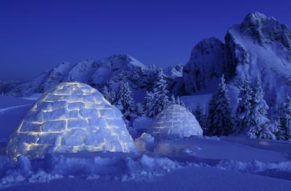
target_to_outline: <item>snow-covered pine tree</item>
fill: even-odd
[[[170,102],[172,104],[176,104],[176,97],[173,95],[171,95]]]
[[[114,89],[113,87],[113,83],[111,82],[109,82],[108,85],[105,85],[102,90],[102,93],[107,100],[112,104],[116,104],[116,99],[117,95],[115,94],[117,94]]]
[[[111,103],[112,100],[111,93],[107,85],[105,85],[102,90],[102,93],[106,100],[107,99],[111,104],[112,102]]]
[[[205,112],[204,108],[200,105],[197,105],[196,110],[195,108],[194,114],[199,123],[202,128],[205,135],[207,135],[206,132],[207,132],[206,125],[207,118]]]
[[[132,96],[132,92],[128,83],[129,82],[121,81],[119,89],[117,98],[118,96],[117,102],[117,106],[121,111],[123,114],[125,118],[125,119],[130,120],[133,115],[135,114],[136,110],[134,101]]]
[[[277,138],[280,140],[291,140],[291,98],[288,96],[286,96],[285,100],[282,104],[279,110],[278,128]]]
[[[251,120],[250,116],[251,114],[251,110],[252,90],[250,86],[250,82],[246,79],[242,81],[239,87],[240,93],[239,91],[238,100],[238,105],[236,111],[236,124],[235,133],[246,133],[251,125]]]
[[[215,135],[219,136],[228,135],[232,132],[233,128],[233,124],[229,99],[227,95],[227,88],[225,82],[224,76],[222,76],[218,88],[212,97],[212,98],[209,103],[208,117],[207,120],[207,132],[206,133],[210,135]]]
[[[161,70],[158,71],[157,79],[156,83],[155,83],[152,91],[147,93],[145,100],[146,101],[145,106],[146,104],[146,112],[148,117],[154,117],[170,104],[170,101],[168,96],[169,92],[167,88],[167,82],[165,79],[164,72]]]
[[[251,104],[251,114],[249,117],[251,121],[251,124],[250,124],[248,133],[247,133],[250,138],[271,139],[275,139],[275,134],[276,130],[274,124],[273,126],[267,116],[268,105],[264,99],[264,93],[259,80],[256,80],[253,86]]]
[[[185,106],[185,104],[183,102],[183,100],[182,102],[179,96],[175,97],[173,94],[170,99],[170,104],[177,104],[178,105]]]
[[[154,102],[153,104],[154,98],[154,96],[152,92],[148,92],[147,90],[146,95],[144,101],[144,107],[145,115],[150,118],[154,117],[153,108]]]

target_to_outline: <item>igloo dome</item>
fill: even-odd
[[[172,137],[178,138],[189,137],[193,135],[202,135],[203,131],[199,123],[196,119],[194,115],[184,107],[180,105],[174,104],[169,106],[165,109],[159,114],[158,115],[154,123],[149,132],[151,134],[155,137],[162,138],[174,138]]]
[[[130,152],[135,150],[134,142],[128,132],[120,111],[109,103],[97,90],[85,84],[74,82],[62,83],[46,93],[37,101],[24,118],[19,127],[8,143],[7,150],[8,154],[15,158],[21,155],[25,155],[31,158],[42,158],[47,153],[75,153],[81,151],[97,152],[98,151],[121,152]]]

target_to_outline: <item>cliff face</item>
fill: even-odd
[[[185,86],[185,90],[188,95],[194,92],[202,91],[206,89],[213,89],[223,72],[223,66],[225,62],[225,45],[219,40],[215,38],[210,38],[201,41],[193,48],[190,59],[183,69],[183,75]]]

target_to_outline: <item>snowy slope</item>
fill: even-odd
[[[33,103],[33,101],[21,99],[22,98],[18,98],[7,96],[0,96],[0,142],[7,142],[7,141],[9,137],[15,130],[18,126],[20,122]]]

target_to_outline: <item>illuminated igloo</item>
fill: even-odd
[[[158,138],[178,138],[189,137],[195,135],[202,135],[203,131],[199,123],[196,119],[194,115],[184,107],[180,105],[174,104],[169,106],[165,109],[159,114],[158,115],[152,127],[150,128],[149,133]]]
[[[21,123],[15,134],[11,138],[8,144],[7,151],[9,155],[15,158],[21,155],[25,155],[31,158],[42,158],[47,153],[74,153],[82,151],[96,152],[98,151],[121,152],[130,152],[135,150],[134,142],[128,132],[120,111],[109,103],[97,90],[85,84],[74,82],[68,82],[59,85],[42,96],[34,105],[30,110]]]

